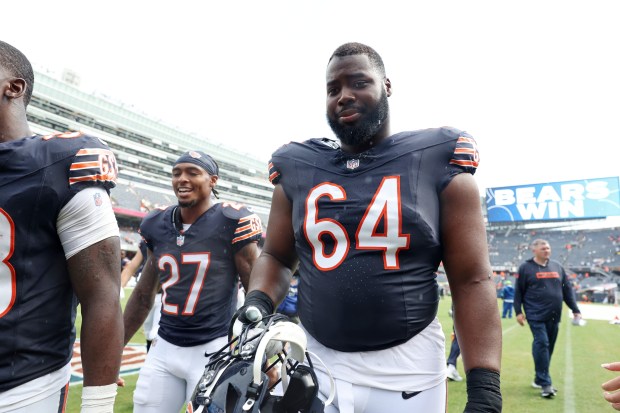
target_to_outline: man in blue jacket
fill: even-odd
[[[503,307],[502,318],[512,318],[512,313],[514,301],[515,290],[510,280],[506,280],[503,287],[501,292],[501,296],[503,300]]]
[[[536,239],[532,244],[533,258],[527,260],[519,267],[514,300],[514,305],[517,322],[523,326],[525,321],[525,316],[522,311],[522,306],[527,316],[527,320],[533,335],[533,343],[532,350],[536,373],[532,387],[541,388],[541,396],[547,398],[553,398],[558,391],[552,387],[552,382],[549,372],[550,361],[558,333],[561,317],[563,300],[569,306],[573,313],[575,320],[579,320],[581,315],[573,294],[570,282],[564,269],[559,262],[550,259],[551,251],[550,245],[546,240]]]

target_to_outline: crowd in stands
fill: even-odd
[[[523,261],[531,256],[529,245],[535,238],[542,238],[548,240],[553,249],[555,258],[565,266],[578,266],[608,268],[620,267],[620,227],[611,229],[589,230],[570,230],[566,231],[548,230],[516,230],[512,229],[504,230],[488,230],[488,240],[491,263],[495,267],[503,267],[508,270],[518,267]]]

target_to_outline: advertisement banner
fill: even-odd
[[[513,222],[567,220],[575,219],[602,218],[610,216],[620,216],[620,200],[619,181],[617,177],[591,179],[537,184],[492,188],[486,189],[486,195],[487,217],[489,222]]]

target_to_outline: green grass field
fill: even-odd
[[[514,319],[502,319],[503,336],[502,387],[504,412],[513,413],[575,413],[610,412],[614,410],[602,398],[601,383],[612,378],[614,374],[600,367],[601,363],[620,360],[620,325],[611,325],[606,321],[588,320],[586,327],[571,326],[569,317],[564,316],[552,361],[551,372],[554,386],[560,391],[554,399],[544,399],[539,396],[539,391],[530,387],[534,374],[533,362],[531,354],[531,332],[527,326],[521,328]],[[132,412],[132,397],[137,375],[124,376],[127,386],[118,390],[115,407],[115,413]],[[453,413],[462,412],[465,404],[466,386],[464,382],[449,382],[448,399],[448,412]],[[449,296],[440,302],[439,315],[447,340],[446,351],[449,351],[449,342],[452,329],[452,321],[448,314],[451,302]],[[68,402],[67,413],[80,412],[81,385],[71,386]],[[144,338],[140,330],[131,341],[140,344],[144,343]],[[464,377],[464,374],[460,358],[458,368]],[[127,298],[132,290],[126,290]]]

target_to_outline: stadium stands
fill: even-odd
[[[620,267],[620,228],[613,228],[609,229],[587,230],[538,230],[516,229],[500,230],[488,229],[489,250],[492,266],[498,271],[516,271],[521,262],[530,257],[529,245],[535,238],[542,238],[548,240],[552,248],[554,258],[567,267],[573,266],[604,267],[612,268]]]

